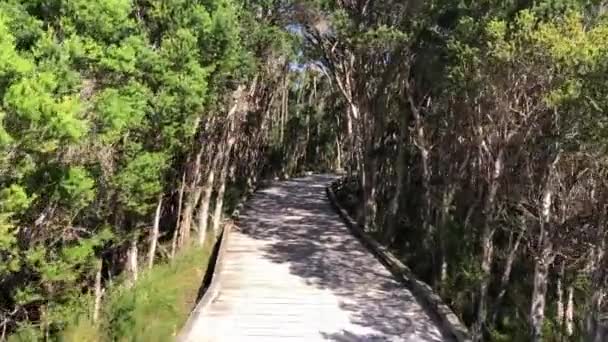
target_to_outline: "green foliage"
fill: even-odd
[[[126,34],[126,29],[134,26],[134,22],[130,18],[133,2],[130,0],[108,0],[91,2],[86,0],[74,0],[67,3],[65,9],[68,14],[64,19],[76,29],[76,32],[85,33],[96,39],[103,41],[110,42],[118,41],[122,36]]]
[[[103,136],[103,140],[108,143],[114,143],[124,135],[128,130],[135,130],[141,127],[143,121],[148,108],[148,99],[151,95],[150,91],[144,86],[135,82],[131,83],[118,89],[112,88],[108,88],[99,93],[95,102],[95,110],[99,116],[100,122],[100,130]]]
[[[24,189],[18,185],[14,184],[0,191],[0,251],[3,251],[0,255],[0,278],[13,272],[17,272],[21,266],[18,258],[17,235],[18,231],[13,217],[25,211],[30,205],[32,200],[27,194]]]
[[[205,269],[200,265],[207,265],[210,254],[210,245],[203,248],[190,248],[176,258],[173,262],[156,265],[153,269],[145,273],[138,283],[132,288],[117,285],[107,290],[101,313],[101,322],[97,325],[91,324],[89,307],[92,299],[88,295],[56,309],[54,313],[66,322],[60,337],[60,341],[167,341],[173,339],[176,333],[186,320],[195,302]],[[32,333],[26,329],[22,329],[21,334]]]
[[[166,158],[163,154],[157,153],[142,153],[129,162],[124,169],[117,174],[115,180],[115,187],[120,190],[119,200],[128,209],[138,214],[142,215],[150,210],[153,205],[157,195],[162,189],[161,177],[163,172],[166,167]]]
[[[70,168],[64,176],[60,184],[60,197],[67,202],[67,205],[80,209],[86,207],[95,197],[94,181],[83,167],[76,167],[74,168]]]
[[[153,218],[156,200],[164,193],[172,193],[187,153],[198,147],[199,122],[218,112],[232,88],[250,77],[256,67],[251,42],[242,30],[243,10],[238,1],[214,0],[200,2],[152,0],[148,1],[115,0],[87,1],[6,0],[0,3],[0,312],[19,312],[18,318],[31,317],[36,321],[23,324],[22,334],[56,333],[66,326],[67,314],[93,282],[97,259],[119,260],[126,239],[143,234]],[[121,265],[110,265],[110,273],[120,273]],[[11,321],[9,330],[23,322]]]
[[[606,200],[597,196],[605,191],[607,112],[608,25],[605,4],[591,0],[519,1],[396,1],[368,2],[366,7],[353,2],[322,0],[297,4],[309,62],[322,65],[350,108],[339,108],[341,118],[353,127],[344,128],[352,171],[362,176],[358,183],[366,185],[344,196],[357,198],[353,212],[380,236],[397,249],[418,276],[434,287],[467,324],[477,323],[484,341],[528,341],[532,323],[546,341],[576,340],[577,336],[567,337],[556,318],[556,283],[560,265],[565,264],[565,276],[560,278],[562,287],[575,286],[575,324],[584,329],[582,321],[589,311],[600,317],[603,308],[592,308],[590,294],[604,292],[605,280],[599,261],[592,277],[587,265],[593,264],[589,248],[605,249],[601,220]],[[547,301],[542,325],[529,316],[541,291],[533,292],[533,276],[543,262],[551,264],[543,300]],[[546,209],[541,204],[545,189],[551,189],[550,224],[539,224]],[[309,127],[290,113],[291,136]],[[579,288],[579,277],[603,289]],[[547,161],[557,154],[559,158],[553,171]],[[478,315],[480,297],[488,307]],[[333,101],[332,93],[326,92],[324,98]]]

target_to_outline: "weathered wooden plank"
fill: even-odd
[[[219,282],[221,286],[216,297],[199,316],[186,341],[308,341],[415,341],[419,342],[448,340],[408,290],[395,281],[388,270],[373,257],[347,229],[330,207],[324,194],[324,185],[333,179],[325,176],[314,176],[303,179],[278,183],[274,186],[255,194],[242,213],[240,221],[231,232],[225,248]]]

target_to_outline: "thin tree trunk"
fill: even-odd
[[[220,160],[222,154],[221,150],[218,150],[214,158],[208,173],[206,181],[203,187],[203,193],[198,213],[198,231],[199,229],[198,243],[202,246],[205,242],[208,228],[209,216],[209,209],[213,192],[214,185],[215,181],[216,170]],[[218,149],[220,148],[218,145]]]
[[[207,205],[207,210],[203,212],[202,208],[200,208],[197,214],[198,230],[198,235],[197,239],[198,243],[199,246],[203,246],[205,243],[207,236],[208,209],[209,205]]]
[[[606,293],[606,286],[605,288],[606,278],[605,262],[606,254],[606,227],[607,219],[605,206],[601,203],[605,203],[604,197],[597,199],[594,191],[591,196],[594,201],[598,203],[597,214],[597,225],[595,237],[595,245],[590,256],[591,286],[592,291],[587,300],[588,311],[586,315],[586,340],[592,342],[598,342],[602,341],[603,330],[601,320]]]
[[[101,258],[97,263],[97,268],[95,280],[94,291],[94,297],[95,295],[94,304],[92,318],[93,324],[98,322],[101,305],[102,298],[103,294],[102,283],[102,270],[103,262]]]
[[[188,245],[189,244],[192,226],[192,222],[194,214],[194,209],[197,205],[201,198],[202,191],[202,187],[198,186],[195,186],[193,191],[188,194],[187,199],[185,203],[182,215],[182,222],[180,230],[182,238],[180,240],[180,246]]]
[[[543,327],[545,315],[546,298],[549,270],[549,259],[543,258],[539,258],[539,260],[535,263],[532,300],[530,316],[531,320],[532,334],[532,341],[537,342],[543,341]],[[552,251],[546,250],[548,252]]]
[[[564,293],[563,287],[564,269],[564,263],[562,260],[561,264],[560,269],[557,275],[556,284],[556,301],[557,299],[556,308],[556,321],[558,324],[560,335],[563,335],[564,321],[565,316]]]
[[[287,75],[286,73],[284,81],[282,95],[282,107],[280,117],[280,123],[279,141],[282,145],[284,141],[285,124],[287,120],[289,105],[289,93]]]
[[[604,338],[605,334],[600,317],[601,311],[601,305],[603,304],[606,294],[604,289],[595,289],[591,297],[592,308],[590,309],[591,313],[589,315],[587,319],[587,341],[592,342],[605,342]]]
[[[127,253],[127,267],[128,285],[129,287],[133,286],[136,282],[138,278],[138,253],[137,240],[134,236],[130,241],[130,244]]]
[[[8,318],[4,318],[2,324],[2,334],[0,336],[0,341],[6,341],[6,335],[8,322]]]
[[[364,152],[363,164],[360,169],[364,170],[362,177],[363,201],[363,210],[362,221],[363,225],[366,230],[374,230],[376,225],[377,205],[376,200],[377,186],[376,181],[377,171],[377,158],[372,155],[372,144],[368,142]]]
[[[540,230],[538,240],[539,255],[535,258],[535,262],[533,282],[533,291],[531,301],[530,316],[531,330],[531,338],[533,342],[541,342],[543,339],[543,327],[545,315],[546,298],[548,283],[549,270],[554,258],[553,246],[550,240],[549,230],[552,219],[553,190],[551,186],[551,181],[553,176],[555,165],[559,159],[559,153],[553,162],[549,165],[542,196],[542,201]]]
[[[430,170],[430,153],[426,139],[426,132],[425,132],[423,119],[418,106],[415,101],[413,91],[410,85],[409,80],[405,80],[404,84],[407,98],[414,121],[415,125],[415,134],[414,143],[420,152],[422,190],[422,200],[421,217],[423,228],[427,235],[425,239],[427,246],[432,237],[430,217],[432,201],[431,200],[431,192],[430,179],[431,175]]]
[[[456,192],[455,185],[448,185],[447,189],[444,193],[440,211],[439,224],[437,228],[438,230],[438,242],[440,253],[439,261],[440,261],[438,273],[438,279],[437,283],[442,294],[443,293],[446,285],[448,273],[447,242],[446,232],[450,217],[450,209]]]
[[[234,134],[235,126],[234,118],[232,118],[226,139],[226,145],[222,151],[223,152],[221,158],[222,168],[219,177],[219,186],[215,200],[215,205],[213,215],[211,228],[213,231],[216,238],[219,236],[222,216],[222,212],[224,209],[224,195],[226,191],[226,179],[228,175],[228,170],[230,166],[232,154],[232,150],[236,141]],[[234,109],[236,112],[236,105]]]
[[[205,147],[202,143],[200,149],[195,158],[195,162],[192,168],[187,168],[190,174],[189,179],[189,184],[185,193],[185,202],[182,214],[182,219],[180,227],[181,236],[179,240],[179,246],[181,247],[188,244],[190,239],[191,228],[194,211],[194,209],[200,199],[201,190],[198,184],[200,182],[201,174],[201,160],[205,150]]]
[[[396,181],[395,190],[390,201],[386,225],[386,229],[384,234],[384,238],[387,243],[391,243],[395,236],[395,227],[398,219],[397,217],[406,170],[406,155],[405,140],[408,133],[408,120],[406,117],[404,120],[400,120],[400,125],[399,136],[397,144],[396,172]]]
[[[495,304],[495,308],[493,321],[496,321],[496,315],[500,308],[503,299],[507,291],[513,264],[518,253],[525,230],[526,229],[521,228],[517,234],[514,244],[510,247],[509,251],[501,279],[499,288],[499,292]]]
[[[336,133],[336,150],[337,154],[336,165],[336,171],[342,171],[342,148],[339,136]]]
[[[231,128],[231,132],[228,137],[227,144],[224,151],[222,158],[222,168],[219,177],[219,187],[217,192],[213,216],[212,221],[212,230],[217,238],[218,235],[219,237],[223,206],[224,197],[225,193],[226,183],[228,172],[231,162],[231,156],[232,152],[236,139],[232,136],[233,132],[233,128]]]
[[[482,257],[481,264],[482,278],[480,282],[477,313],[477,317],[473,327],[473,334],[472,338],[474,342],[483,341],[483,332],[487,317],[487,311],[488,291],[490,280],[494,249],[493,238],[495,230],[491,225],[494,216],[496,195],[499,187],[499,181],[502,175],[504,154],[503,149],[499,149],[494,164],[483,209],[484,220],[482,228],[481,244],[482,250]]]
[[[182,205],[185,188],[186,178],[186,174],[185,171],[182,175],[182,179],[181,184],[178,201],[178,211],[176,219],[176,223],[173,236],[172,238],[171,259],[175,258],[178,243],[178,239],[180,234]]]
[[[601,237],[598,244],[595,248],[592,258],[592,292],[589,298],[589,311],[586,318],[587,322],[586,326],[587,341],[594,342],[602,342],[603,332],[601,321],[602,309],[606,295],[606,291],[604,287],[604,273],[605,271],[602,266],[605,255],[605,244],[604,237]],[[597,228],[603,231],[604,220],[601,220],[600,226],[603,228]],[[603,232],[597,235],[602,236]]]
[[[568,298],[565,313],[565,326],[566,334],[569,338],[573,335],[574,331],[574,288],[571,284],[567,289],[568,294]]]
[[[160,220],[162,208],[162,194],[159,198],[156,210],[155,215],[154,223],[152,231],[150,235],[150,245],[148,253],[148,269],[152,269],[153,265],[154,265],[154,261],[159,234],[159,230]]]
[[[358,121],[360,111],[358,106],[351,102],[348,108],[346,117],[347,121],[347,130],[348,146],[350,154],[348,167],[349,175],[353,175],[356,170],[361,169],[357,167],[359,163],[359,152],[358,135],[355,135],[354,131]]]

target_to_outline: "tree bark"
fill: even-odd
[[[134,236],[130,241],[130,244],[127,253],[127,257],[126,261],[127,263],[126,267],[128,280],[127,281],[128,286],[131,287],[137,282],[138,276],[138,253],[137,240]]]
[[[560,335],[563,335],[564,321],[565,316],[564,293],[563,286],[564,270],[565,266],[563,261],[559,264],[561,265],[559,271],[557,275],[556,284],[556,301],[557,299],[556,308],[556,321],[558,324]]]
[[[565,314],[565,325],[566,335],[569,337],[573,336],[574,330],[574,288],[572,285],[568,287],[568,299]]]
[[[222,168],[219,177],[219,185],[216,197],[214,212],[212,220],[212,230],[217,238],[220,232],[220,228],[223,209],[223,205],[224,197],[225,193],[226,183],[228,172],[231,162],[231,158],[232,150],[236,141],[234,137],[229,137],[225,151],[223,157]]]
[[[601,324],[601,319],[602,309],[606,295],[606,291],[604,285],[604,261],[606,250],[606,246],[604,234],[604,229],[605,219],[601,218],[598,229],[598,243],[593,252],[591,263],[592,275],[591,274],[592,292],[588,301],[589,311],[586,320],[587,321],[586,326],[587,341],[594,342],[602,342],[604,333]],[[603,217],[606,214],[602,213]]]
[[[532,301],[530,315],[532,331],[532,341],[539,342],[543,340],[543,332],[544,314],[546,303],[546,297],[549,269],[548,260],[539,260],[535,263],[534,274]]]
[[[162,200],[163,202],[162,195],[159,198],[155,214],[154,224],[150,236],[150,246],[148,252],[148,269],[152,269],[154,262],[156,250],[159,234],[159,230],[160,220],[162,208]]]
[[[376,199],[377,195],[377,158],[371,154],[373,153],[371,144],[367,144],[364,154],[362,169],[362,176],[363,202],[363,209],[362,222],[365,230],[374,230],[376,225],[377,207]]]
[[[441,293],[444,293],[444,289],[446,284],[448,273],[447,240],[446,232],[450,217],[450,210],[456,191],[455,186],[451,183],[444,192],[439,215],[438,234],[438,243],[440,251],[438,277],[438,286]]]
[[[186,174],[185,171],[182,175],[181,187],[180,188],[178,202],[178,209],[173,237],[172,239],[171,258],[172,260],[175,256],[178,244],[178,239],[180,235],[182,205],[185,188],[186,180]]]
[[[203,187],[203,193],[198,213],[198,231],[199,229],[198,243],[202,246],[205,242],[208,228],[209,216],[209,209],[213,192],[214,185],[215,181],[216,170],[221,158],[222,153],[219,149],[216,153],[209,170],[207,174],[207,178]]]
[[[202,191],[202,187],[198,186],[194,186],[194,190],[189,192],[186,198],[182,215],[182,222],[180,230],[181,234],[181,237],[179,245],[182,247],[189,244],[192,226],[192,222],[194,214],[194,209],[197,205],[200,200]]]
[[[360,109],[355,103],[349,102],[349,106],[347,110],[346,120],[347,119],[346,125],[347,127],[347,135],[349,146],[350,153],[349,162],[349,174],[353,175],[356,170],[360,169],[358,166],[360,160],[359,156],[360,148],[358,141],[358,134],[355,134],[355,128],[358,122],[360,115]]]
[[[201,195],[201,188],[197,185],[200,183],[201,173],[201,167],[202,156],[205,151],[205,146],[201,143],[199,151],[196,155],[194,165],[188,169],[189,177],[187,177],[189,183],[186,190],[185,197],[185,203],[182,214],[182,219],[180,227],[181,237],[179,241],[180,247],[189,243],[194,210],[197,205]]]
[[[431,199],[431,187],[430,182],[431,178],[430,167],[430,153],[426,137],[425,127],[420,109],[416,103],[414,96],[413,90],[408,79],[404,81],[406,95],[411,113],[414,119],[415,131],[414,143],[420,153],[421,170],[422,192],[422,196],[421,217],[423,228],[427,233],[426,244],[429,245],[430,240],[432,237],[431,224],[430,220],[432,200]]]
[[[542,196],[540,229],[538,239],[538,254],[535,259],[533,290],[531,301],[530,316],[531,330],[531,338],[533,342],[541,342],[543,339],[543,327],[545,316],[546,297],[548,284],[549,270],[552,263],[555,257],[549,231],[552,218],[553,190],[551,184],[556,163],[559,161],[559,153],[548,167]]]
[[[500,148],[494,161],[492,172],[489,182],[487,195],[484,203],[483,210],[484,220],[482,228],[481,244],[482,250],[482,257],[481,264],[482,278],[480,281],[478,302],[477,317],[473,327],[472,338],[474,342],[483,341],[483,332],[487,317],[487,301],[491,272],[491,267],[493,259],[494,247],[493,238],[495,230],[491,225],[494,216],[496,195],[499,187],[499,183],[503,170],[504,149]]]
[[[98,322],[101,305],[102,298],[103,294],[102,283],[102,270],[103,262],[100,258],[97,263],[97,269],[95,278],[94,293],[95,298],[94,300],[94,304],[92,318],[93,324]]]
[[[280,123],[279,140],[280,144],[283,144],[284,140],[285,125],[287,120],[289,107],[289,92],[288,85],[287,74],[285,74],[284,82],[282,92],[282,99],[280,115]]]
[[[389,206],[386,225],[386,229],[384,233],[384,238],[386,242],[390,244],[393,241],[395,233],[395,227],[398,219],[397,217],[406,170],[406,155],[405,140],[408,133],[408,121],[407,114],[404,120],[399,120],[399,137],[397,141],[397,145],[396,172],[395,190],[392,195]]]
[[[336,162],[336,171],[341,171],[343,170],[342,163],[342,148],[339,136],[336,133],[336,151],[337,155]]]
[[[525,230],[524,228],[521,228],[517,234],[514,244],[510,247],[509,252],[501,278],[499,290],[497,298],[495,304],[494,319],[492,320],[496,321],[496,316],[501,305],[508,288],[509,283],[513,265],[519,249]]]

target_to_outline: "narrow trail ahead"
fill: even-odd
[[[219,276],[220,293],[203,312],[197,313],[195,321],[186,337],[186,341],[304,341],[449,341],[408,289],[395,279],[385,268],[351,233],[331,207],[325,195],[325,188],[334,178],[330,176],[313,176],[294,180],[276,183],[271,187],[257,192],[247,204],[239,224],[228,236],[222,271]]]

